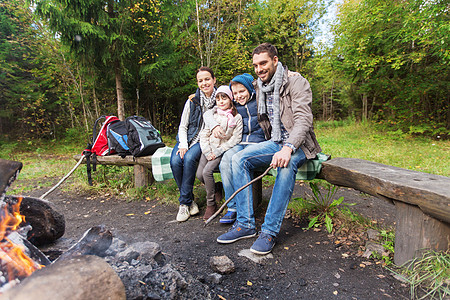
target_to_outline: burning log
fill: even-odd
[[[53,209],[49,202],[41,199],[30,197],[23,197],[20,206],[20,212],[25,218],[25,222],[22,223],[21,226],[31,225],[32,229],[28,233],[27,237],[30,242],[37,246],[49,244],[62,237],[65,231],[65,221],[64,216]],[[19,197],[15,196],[6,196],[5,201],[8,205],[13,205],[18,202]]]
[[[78,300],[93,299],[100,299],[123,300],[126,298],[124,285],[118,276],[114,271],[103,259],[96,256],[79,256],[62,261],[58,261],[47,267],[39,270],[23,280],[20,284],[8,290],[2,295],[1,299],[27,300],[70,299]]]
[[[110,230],[106,229],[104,225],[99,225],[93,227],[86,231],[81,239],[58,258],[57,261],[70,259],[75,256],[84,255],[91,255],[104,256],[105,252],[110,246],[112,242],[113,236]]]

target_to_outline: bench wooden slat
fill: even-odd
[[[98,156],[96,157],[97,161],[98,164],[109,165],[127,166],[140,165],[144,166],[148,168],[151,168],[151,156],[138,157],[128,156],[121,158],[120,156],[116,155],[109,155],[107,156]],[[79,160],[81,157],[80,153],[79,155],[74,155],[74,160]],[[86,159],[83,159],[82,163],[86,163]],[[92,158],[91,161],[92,163]]]
[[[355,158],[334,158],[322,164],[321,177],[331,183],[336,185],[354,188],[361,191],[376,197],[391,199],[418,206],[423,212],[446,223],[450,223],[450,177],[441,176],[409,170]]]

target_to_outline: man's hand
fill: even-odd
[[[186,153],[188,149],[184,148],[179,148],[177,152],[176,153],[177,156],[179,154],[181,159],[183,159],[185,154]]]
[[[214,153],[210,153],[207,158],[207,160],[211,161],[212,160],[216,159],[216,157]]]
[[[224,137],[225,133],[222,129],[221,126],[217,126],[213,128],[212,133],[215,138],[222,139]]]
[[[290,160],[292,152],[292,149],[286,146],[283,146],[283,147],[280,151],[276,152],[273,156],[272,161],[270,165],[274,168],[281,167],[287,167],[288,164]]]

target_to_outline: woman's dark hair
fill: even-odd
[[[202,71],[206,71],[210,73],[213,79],[214,78],[215,78],[214,72],[211,68],[204,66],[203,66],[198,69],[196,74],[197,74]]]

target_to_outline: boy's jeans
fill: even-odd
[[[277,168],[277,174],[270,201],[266,213],[264,222],[261,228],[262,232],[275,236],[279,233],[281,226],[288,204],[293,192],[297,170],[306,160],[304,152],[300,148],[292,155],[287,168]],[[233,156],[232,160],[233,180],[234,187],[238,189],[253,179],[253,171],[256,169],[266,169],[270,164],[274,154],[282,149],[282,144],[270,141],[266,141],[254,145],[250,145],[243,150]],[[239,225],[248,228],[255,228],[252,188],[249,186],[235,196],[237,207],[237,221]]]

